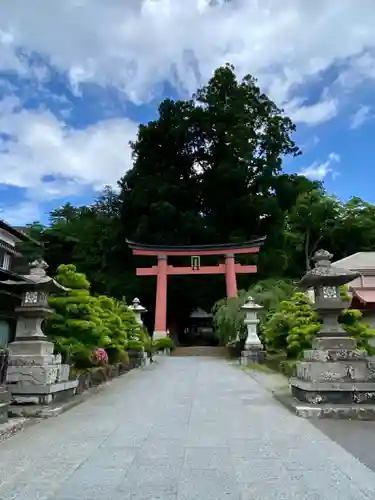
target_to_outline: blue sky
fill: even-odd
[[[113,184],[132,166],[128,142],[135,137],[138,124],[154,118],[158,104],[165,96],[185,97],[207,81],[216,67],[231,61],[241,76],[249,72],[258,78],[260,85],[297,123],[296,141],[304,151],[303,157],[285,163],[285,171],[302,173],[325,182],[327,190],[344,199],[357,195],[375,204],[375,196],[370,179],[375,153],[372,141],[375,129],[374,99],[375,61],[375,3],[371,0],[361,0],[361,8],[352,0],[283,0],[215,0],[106,0],[55,0],[47,3],[43,0],[14,0],[0,5],[0,216],[14,225],[38,220],[47,221],[49,211],[67,201],[78,204],[90,202],[105,184]]]

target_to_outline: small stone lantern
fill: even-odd
[[[325,250],[318,250],[314,256],[315,267],[306,273],[299,283],[301,288],[305,289],[313,288],[315,296],[314,307],[321,317],[322,325],[312,343],[312,348],[304,351],[302,360],[296,363],[296,375],[290,379],[292,394],[294,398],[292,405],[298,416],[306,417],[359,418],[366,419],[375,417],[375,375],[367,356],[366,352],[357,348],[356,340],[348,335],[338,321],[340,315],[349,304],[340,298],[340,286],[352,281],[359,276],[359,273],[332,266],[330,261],[333,256]]]
[[[143,307],[140,303],[140,301],[138,298],[134,298],[130,307],[129,305],[129,309],[133,311],[135,315],[136,319],[136,320],[139,324],[139,325],[143,326],[143,324],[142,315],[147,312],[147,309]]]
[[[43,261],[34,261],[31,265],[30,274],[22,276],[23,281],[6,280],[3,284],[21,292],[22,300],[21,305],[16,308],[17,320],[15,340],[9,346],[9,358],[7,374],[7,382],[13,403],[26,404],[50,404],[58,393],[60,397],[74,395],[78,382],[75,380],[69,380],[69,366],[61,364],[61,355],[54,355],[54,344],[47,339],[42,330],[42,323],[52,311],[49,307],[48,300],[50,294],[68,290],[46,274],[47,264]]]
[[[143,326],[142,314],[146,313],[147,309],[140,304],[140,300],[138,298],[134,298],[131,306],[130,304],[129,309],[133,311],[136,320],[140,328],[144,327]],[[129,351],[129,356],[134,358],[137,360],[141,355],[141,365],[147,365],[151,362],[146,352]]]
[[[246,303],[241,308],[245,313],[245,318],[244,322],[247,330],[247,335],[245,343],[245,348],[241,356],[241,364],[259,363],[265,360],[266,353],[260,340],[257,333],[257,330],[259,322],[259,313],[263,308],[255,302],[253,298],[249,296]]]

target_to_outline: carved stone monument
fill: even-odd
[[[246,303],[241,308],[245,313],[245,318],[244,322],[247,329],[247,335],[244,348],[241,354],[241,364],[247,365],[253,363],[260,363],[264,361],[266,356],[266,353],[257,333],[258,324],[260,320],[258,314],[263,308],[255,302],[253,298],[249,296]]]
[[[293,405],[298,415],[306,418],[311,417],[351,418],[370,419],[375,418],[375,372],[372,363],[367,356],[366,351],[359,350],[355,339],[350,337],[338,322],[341,312],[350,305],[340,298],[340,287],[356,278],[358,273],[330,266],[332,256],[328,251],[320,250],[314,255],[315,267],[306,273],[300,282],[300,286],[305,289],[312,287],[316,296],[314,305],[322,320],[322,325],[312,344],[312,348],[304,351],[303,359],[297,363],[296,376],[290,380],[292,395],[295,399]]]
[[[52,278],[46,275],[47,264],[43,261],[36,261],[31,264],[30,274],[23,276],[24,281],[16,281],[8,280],[2,283],[19,290],[22,296],[21,305],[16,308],[17,320],[15,340],[9,346],[9,357],[7,375],[7,384],[11,394],[12,404],[34,404],[45,405],[75,394],[78,381],[69,379],[69,366],[61,364],[61,355],[54,355],[54,344],[47,339],[42,330],[42,323],[51,312],[48,303],[49,294],[59,292],[66,289],[60,285]]]

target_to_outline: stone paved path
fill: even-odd
[[[174,500],[238,500],[243,499],[282,500],[362,500],[374,498],[375,474],[308,422],[295,417],[273,400],[269,393],[248,375],[221,359],[186,358],[169,358],[146,370],[137,370],[117,380],[105,391],[59,417],[31,427],[0,445],[0,499],[5,500],[142,500],[151,499]]]

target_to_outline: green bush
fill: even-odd
[[[238,340],[245,338],[246,334],[246,330],[244,322],[245,316],[244,311],[241,310],[241,306],[245,304],[248,296],[247,292],[243,290],[239,292],[238,297],[233,297],[225,298],[217,302],[212,309],[214,329],[216,335],[219,341],[220,345],[225,345],[234,343]]]
[[[174,342],[173,342],[172,338],[168,337],[157,339],[152,343],[156,352],[161,351],[167,349],[174,350],[175,348]]]
[[[142,341],[138,339],[132,339],[128,341],[128,350],[131,351],[143,351],[144,349],[144,345]]]
[[[291,281],[285,280],[266,279],[258,282],[247,291],[243,290],[239,292],[238,297],[222,299],[215,304],[212,311],[215,331],[217,337],[221,345],[229,345],[235,349],[243,347],[243,343],[246,337],[246,328],[244,323],[245,313],[240,309],[245,303],[250,295],[256,302],[264,308],[260,313],[261,324],[259,329],[260,337],[263,337],[262,327],[264,320],[270,312],[275,310],[281,301],[291,296],[295,288]]]
[[[313,309],[310,299],[304,293],[298,292],[293,294],[289,300],[285,300],[281,302],[277,310],[269,314],[263,328],[263,335],[267,350],[274,351],[285,351],[287,358],[298,358],[304,350],[310,348],[313,337],[317,334],[321,326],[321,322],[317,314]],[[369,339],[375,337],[375,331],[366,324],[361,321],[362,315],[360,311],[354,310],[345,310],[341,316],[340,321],[348,334],[356,339],[360,348],[372,353],[373,349],[368,343]]]
[[[100,296],[94,299],[97,300],[100,312],[100,316],[106,331],[106,335],[108,342],[105,347],[109,357],[110,363],[116,363],[123,358],[125,352],[128,344],[128,339],[135,335],[139,327],[134,314],[126,305],[126,304],[113,298],[105,296]]]
[[[139,326],[132,311],[123,303],[109,297],[104,296],[94,297],[90,295],[90,284],[84,274],[78,273],[74,265],[61,265],[58,269],[56,279],[59,283],[68,288],[68,291],[49,297],[49,304],[53,312],[44,324],[44,331],[55,344],[55,350],[78,368],[87,368],[93,365],[92,355],[95,349],[102,348],[106,350],[110,363],[116,363],[127,358],[126,349],[128,345],[128,338],[137,332]]]

